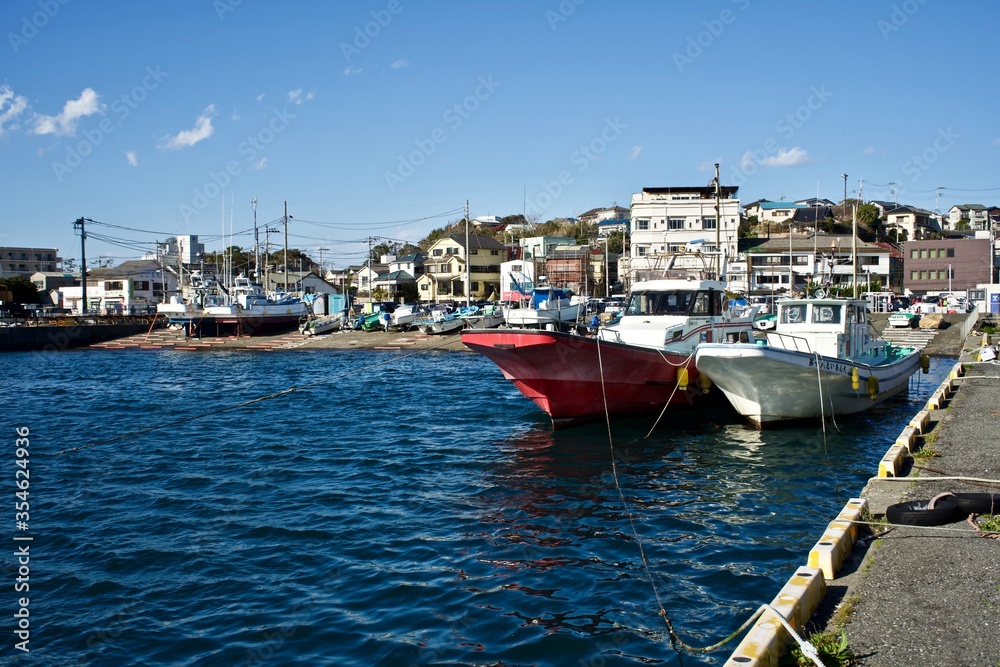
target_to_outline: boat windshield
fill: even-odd
[[[705,291],[668,290],[670,291],[653,291],[632,293],[626,312],[630,315],[660,316],[665,315],[683,315],[700,316],[719,315],[722,311],[724,296],[723,292]]]
[[[842,316],[843,306],[819,304],[813,306],[812,313],[812,320],[815,323],[830,324],[841,324]]]

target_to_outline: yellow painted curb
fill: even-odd
[[[823,573],[825,580],[833,580],[837,572],[850,553],[858,535],[858,530],[856,522],[860,520],[863,511],[867,506],[867,500],[859,498],[851,498],[837,518],[829,524],[822,537],[809,553],[807,564],[811,567],[819,569]]]
[[[924,409],[924,410],[919,411],[909,423],[909,426],[914,428],[918,434],[924,435],[930,422],[930,415],[928,410]]]
[[[788,632],[771,611],[765,611],[737,647],[725,664],[728,667],[777,667],[780,658],[785,652],[785,644],[789,639]],[[800,567],[772,601],[771,606],[799,633],[808,621],[825,594],[826,584],[821,572],[818,568]]]
[[[891,477],[896,477],[897,473],[900,469],[907,450],[905,446],[897,442],[890,448],[879,463],[878,472],[878,477],[882,478]]]

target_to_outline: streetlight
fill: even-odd
[[[948,289],[949,295],[952,291],[952,266],[950,263],[948,266]]]

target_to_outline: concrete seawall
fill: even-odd
[[[150,322],[135,322],[131,323],[113,323],[54,325],[0,327],[0,351],[55,351],[75,348],[146,332],[150,326]]]

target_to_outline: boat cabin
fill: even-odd
[[[825,299],[788,299],[777,302],[777,317],[776,330],[767,334],[768,345],[806,352],[817,352],[823,356],[844,358],[877,355],[885,351],[872,349],[872,337],[867,312],[867,302],[863,300],[829,298]]]

